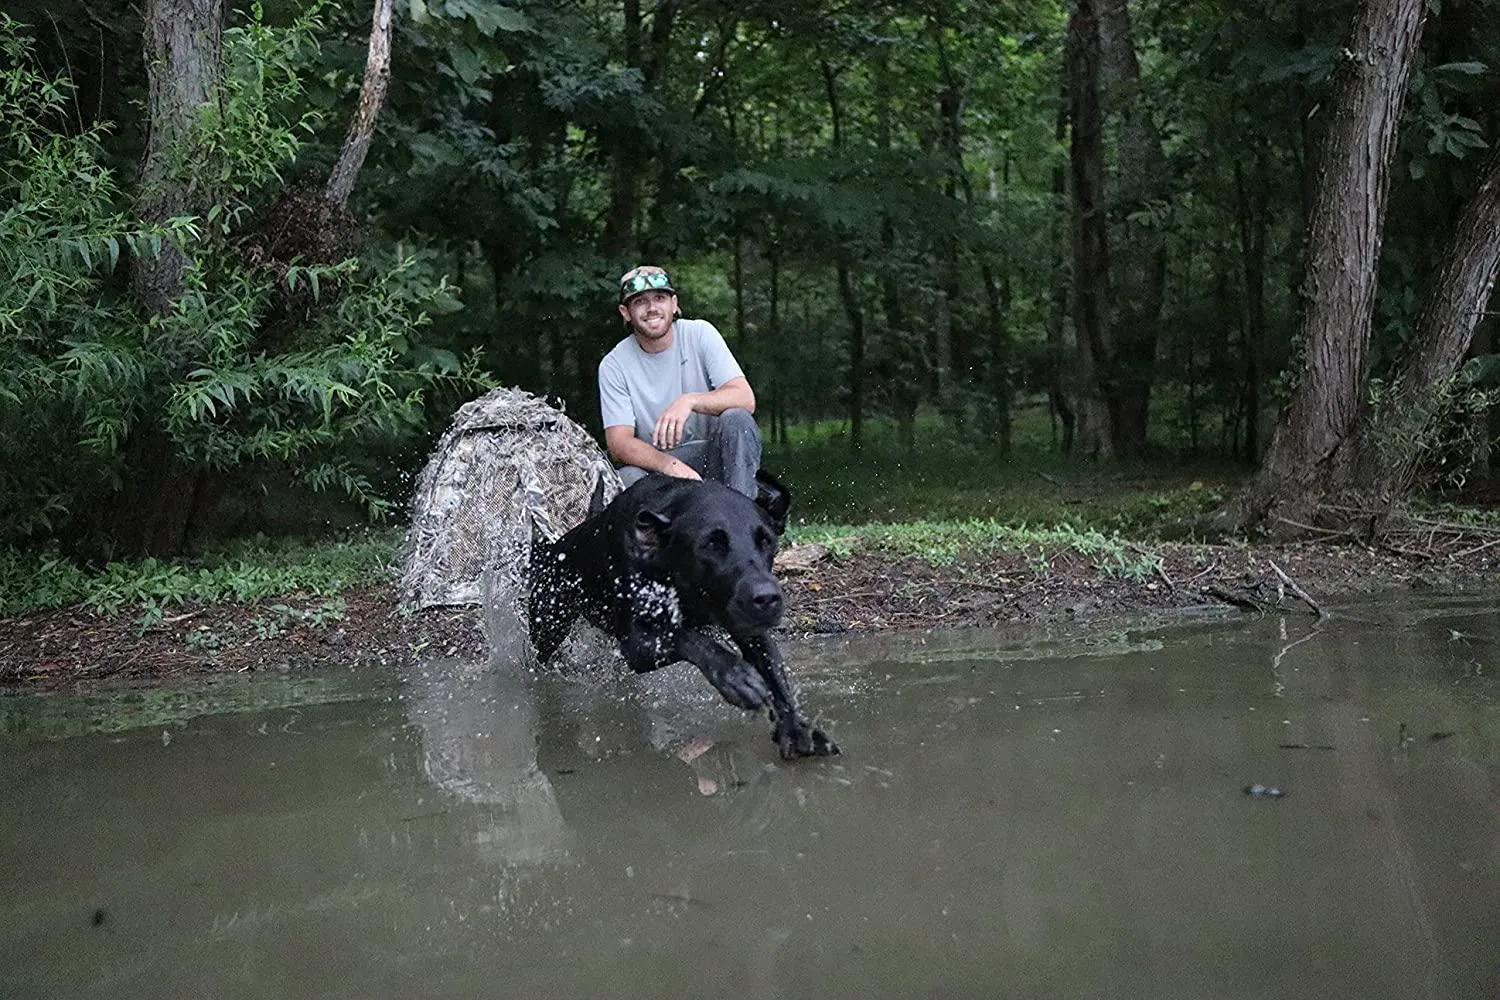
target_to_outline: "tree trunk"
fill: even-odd
[[[1493,293],[1500,266],[1500,152],[1492,151],[1481,171],[1478,188],[1465,207],[1443,255],[1441,271],[1426,298],[1416,334],[1401,357],[1387,396],[1359,431],[1359,487],[1380,510],[1407,497],[1413,485],[1413,475],[1434,420],[1438,416],[1444,381],[1456,371],[1469,349],[1476,328]]]
[[[605,215],[599,250],[607,256],[620,257],[637,249],[637,224],[641,213],[642,181],[649,163],[643,151],[643,137],[632,137],[615,151],[610,178],[610,200]],[[649,35],[643,40],[644,22],[640,0],[622,0],[625,66],[641,71],[644,88],[648,94],[654,90],[663,68],[676,18],[677,8],[674,0],[659,0],[652,15]]]
[[[1114,421],[1110,403],[1115,387],[1111,365],[1113,350],[1109,325],[1110,277],[1105,192],[1105,159],[1102,111],[1099,98],[1102,53],[1099,25],[1094,0],[1078,0],[1070,20],[1068,34],[1069,106],[1072,135],[1070,150],[1073,215],[1073,319],[1076,343],[1075,370],[1077,381],[1077,448],[1090,457],[1107,461],[1115,456]]]
[[[1352,442],[1360,419],[1389,179],[1389,167],[1410,71],[1418,49],[1427,0],[1366,0],[1357,13],[1349,41],[1340,54],[1328,106],[1330,117],[1324,137],[1304,285],[1306,304],[1299,333],[1306,355],[1300,380],[1277,425],[1258,477],[1238,500],[1233,514],[1240,527],[1268,526],[1280,534],[1296,534],[1314,523],[1353,480]]]
[[[1265,152],[1258,144],[1252,153],[1255,166],[1253,179],[1248,185],[1238,160],[1234,167],[1237,201],[1237,217],[1244,296],[1244,392],[1242,407],[1245,423],[1242,452],[1249,461],[1260,459],[1260,382],[1266,333],[1265,310],[1265,273],[1267,220],[1266,201]]]
[[[1139,221],[1133,216],[1155,203],[1164,172],[1161,137],[1140,94],[1140,71],[1126,0],[1098,0],[1095,5],[1098,19],[1105,116],[1118,121],[1118,139],[1110,213],[1112,227],[1110,289],[1113,389],[1114,449],[1121,453],[1140,451],[1146,443],[1150,397],[1154,381],[1160,313],[1165,290],[1166,246],[1163,230],[1156,223]]]
[[[1059,163],[1053,168],[1050,189],[1055,207],[1051,224],[1050,306],[1047,327],[1048,349],[1048,382],[1047,387],[1054,440],[1063,455],[1072,453],[1076,418],[1072,403],[1072,387],[1076,381],[1066,345],[1065,325],[1068,316],[1069,280],[1070,214],[1063,210],[1068,193],[1067,179],[1068,169]],[[1054,137],[1060,148],[1068,138],[1071,61],[1063,74],[1062,89],[1055,119]],[[1058,423],[1062,426],[1059,439]]]
[[[862,446],[862,429],[865,406],[865,336],[863,312],[854,288],[848,264],[841,258],[836,265],[838,287],[849,324],[849,407],[851,448],[857,452]]]
[[[862,448],[862,433],[865,404],[865,361],[866,349],[864,315],[855,287],[848,261],[847,250],[841,246],[835,251],[837,284],[849,324],[849,376],[848,381],[851,449],[857,452]],[[821,60],[820,65],[830,112],[831,140],[835,156],[839,155],[842,149],[842,109],[837,90],[837,73],[826,60]]]
[[[773,230],[766,249],[768,272],[767,286],[768,304],[767,328],[765,342],[772,345],[781,345],[781,263],[778,242]],[[778,377],[772,383],[771,435],[773,440],[783,445],[786,441],[787,410],[789,393],[784,382]]]
[[[215,175],[204,162],[207,155],[199,130],[200,108],[219,99],[224,8],[222,0],[146,0],[143,12],[149,129],[136,204],[137,215],[146,223],[163,223],[174,217],[205,215],[214,195],[202,179]],[[150,315],[167,313],[182,292],[187,259],[183,251],[167,243],[158,255],[132,261],[132,286],[139,301]]]
[[[142,221],[161,224],[174,217],[206,215],[214,193],[202,179],[214,176],[199,128],[202,106],[218,101],[222,62],[223,3],[219,0],[147,0],[143,13],[144,54],[147,67],[149,130],[135,209]],[[124,469],[119,490],[108,499],[101,513],[105,557],[176,554],[185,548],[189,526],[203,485],[203,473],[180,459],[174,440],[150,416],[132,428],[123,446]],[[189,258],[183,250],[166,243],[158,255],[131,261],[131,287],[144,310],[152,316],[168,313],[182,293]],[[173,367],[184,364],[196,345],[168,343],[160,339],[151,346]]]
[[[891,362],[887,377],[887,387],[897,423],[899,440],[906,451],[915,447],[915,415],[927,382],[926,345],[922,335],[909,328],[902,288],[893,269],[902,265],[894,219],[890,211],[882,211],[880,226],[881,255],[887,266],[878,280],[885,323],[885,349],[882,356]],[[892,144],[890,105],[891,93],[887,47],[881,47],[875,60],[874,83],[876,130],[875,149],[883,156],[890,156]]]
[[[376,119],[383,104],[390,77],[392,0],[376,0],[367,52],[367,59],[358,106],[339,156],[325,185],[324,199],[337,214],[344,214],[358,174],[371,145]]]

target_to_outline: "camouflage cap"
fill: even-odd
[[[626,272],[620,279],[619,302],[624,304],[637,295],[648,291],[659,290],[677,294],[670,278],[662,268],[652,265],[640,265]]]

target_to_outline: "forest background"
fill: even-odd
[[[314,527],[395,514],[453,409],[496,384],[547,394],[598,435],[595,365],[620,335],[615,276],[643,260],[672,270],[685,312],[720,326],[757,388],[761,428],[813,517],[1022,516],[996,506],[994,480],[1022,469],[1110,481],[1122,466],[1221,471],[1230,488],[1198,492],[1195,530],[1372,537],[1401,521],[1413,500],[1487,482],[1499,427],[1493,287],[1500,249],[1496,0],[852,2],[801,0],[226,2],[222,0],[10,0],[0,37],[0,542],[7,564],[177,555],[216,538]]]

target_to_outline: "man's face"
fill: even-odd
[[[675,294],[660,290],[652,290],[635,295],[627,302],[619,306],[620,313],[636,334],[650,341],[660,340],[668,334],[677,309],[677,298]]]

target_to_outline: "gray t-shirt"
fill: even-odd
[[[708,392],[744,374],[718,330],[708,321],[679,319],[673,325],[673,344],[665,350],[654,354],[643,351],[632,334],[619,342],[600,363],[598,377],[603,426],[633,426],[637,437],[650,443],[657,420],[669,405],[685,393]],[[694,413],[685,428],[684,441],[706,438],[705,416]]]

